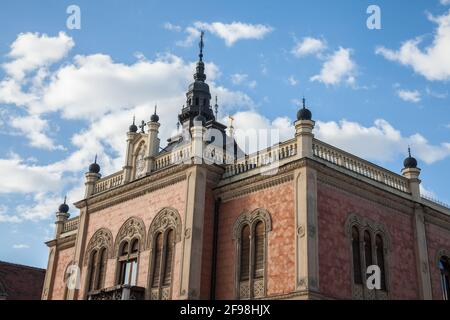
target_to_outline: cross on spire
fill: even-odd
[[[144,129],[146,125],[145,121],[143,119],[141,122],[141,125],[139,125],[139,128],[141,128],[141,133],[145,133]]]

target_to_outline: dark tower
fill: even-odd
[[[193,124],[193,120],[196,116],[201,115],[205,119],[204,123],[205,127],[213,127],[224,131],[225,126],[217,122],[212,107],[210,103],[211,97],[209,86],[205,81],[206,80],[205,67],[203,60],[203,52],[204,44],[203,39],[204,33],[202,30],[199,46],[199,60],[196,66],[196,71],[193,76],[195,81],[189,85],[186,95],[186,104],[179,115],[179,121],[183,127],[183,129],[190,129]]]

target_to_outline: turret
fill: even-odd
[[[408,156],[404,161],[404,167],[402,170],[402,175],[405,177],[409,180],[409,186],[411,193],[412,197],[417,200],[421,199],[420,198],[420,185],[421,181],[419,178],[421,170],[421,169],[417,167],[417,160],[413,157],[411,155],[411,151],[409,147],[408,148]]]
[[[305,98],[302,99],[303,105],[301,109],[297,113],[297,121],[294,123],[296,132],[297,144],[297,156],[300,158],[313,156],[312,143],[314,136],[312,132],[314,127],[315,123],[312,119],[312,114],[310,110],[306,106]]]
[[[158,155],[160,146],[160,140],[158,136],[160,124],[159,121],[159,117],[157,114],[157,106],[155,105],[154,113],[151,117],[149,122],[147,122],[148,132],[147,150],[146,161],[147,168],[146,170],[147,174],[153,170],[154,166],[154,158]]]
[[[85,191],[85,198],[87,198],[93,194],[94,192],[95,182],[101,178],[100,170],[100,166],[97,163],[97,156],[96,154],[94,162],[89,166],[89,170],[85,175],[86,179],[85,186],[86,186]]]
[[[56,218],[55,225],[56,223],[55,234],[55,238],[56,238],[63,232],[64,224],[68,219],[70,216],[69,211],[69,207],[66,203],[67,198],[65,196],[64,198],[64,202],[60,205],[56,214]]]

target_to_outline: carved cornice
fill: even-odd
[[[215,189],[215,193],[216,197],[221,197],[223,202],[236,198],[264,189],[265,189],[293,180],[294,176],[293,171],[304,166],[312,160],[304,158],[293,161],[272,170],[272,172],[266,170],[263,175],[260,171],[255,171],[255,174],[245,178],[235,181],[225,182],[220,186]]]
[[[186,179],[186,175],[185,171],[191,166],[187,165],[180,165],[168,168],[160,172],[156,172],[144,178],[137,180],[93,196],[89,199],[80,201],[74,204],[80,209],[88,205],[89,213],[90,213],[139,197],[148,193],[180,182]]]
[[[55,239],[45,242],[46,244],[49,248],[56,247],[57,251],[69,248],[75,246],[76,238],[76,234],[72,234],[72,235],[65,237]]]

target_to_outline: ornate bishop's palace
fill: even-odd
[[[69,219],[68,207],[64,202],[56,213],[56,239],[48,241],[49,257],[42,299],[316,299],[448,299],[450,271],[450,208],[426,198],[420,193],[420,170],[415,159],[409,154],[399,175],[314,138],[312,114],[305,106],[298,111],[294,136],[289,140],[252,154],[245,154],[236,144],[224,125],[216,121],[205,73],[201,41],[199,58],[194,76],[186,95],[186,102],[178,117],[181,127],[162,149],[158,138],[159,118],[155,112],[140,131],[133,122],[126,136],[126,159],[122,170],[103,177],[95,160],[85,175],[85,197],[74,204],[80,211],[79,216]],[[379,289],[370,289],[366,284],[367,266],[378,265]]]

